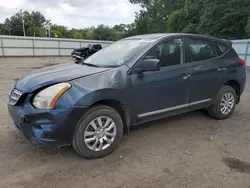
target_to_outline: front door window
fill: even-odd
[[[159,59],[161,62],[161,67],[173,66],[176,65],[183,64],[183,43],[182,39],[171,39],[173,40],[169,40],[160,44],[156,47],[150,52],[146,55],[145,59]]]

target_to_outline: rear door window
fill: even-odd
[[[208,40],[196,38],[187,38],[186,42],[188,43],[186,45],[187,49],[186,58],[187,62],[194,62],[206,60],[211,59],[217,56],[216,48],[214,44]]]

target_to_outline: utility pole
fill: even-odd
[[[51,37],[50,26],[48,31],[49,33],[49,39]]]
[[[46,37],[48,37],[48,34],[50,39],[51,35],[51,24],[49,24],[45,26]]]
[[[24,22],[22,9],[20,10],[21,14],[22,22],[23,31],[23,35],[26,36],[25,27]]]

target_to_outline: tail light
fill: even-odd
[[[243,67],[246,68],[246,63],[243,59],[239,58],[239,60]]]

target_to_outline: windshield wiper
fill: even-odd
[[[100,67],[98,66],[93,64],[87,63],[86,64],[83,60],[81,63],[83,65],[85,65],[95,67]]]

